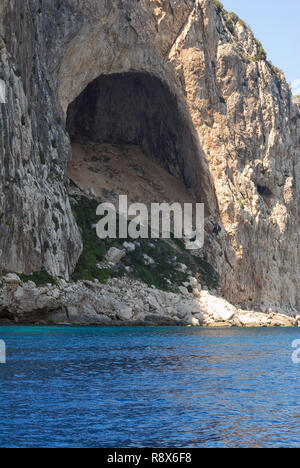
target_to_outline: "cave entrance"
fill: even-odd
[[[67,129],[71,138],[72,150],[72,160],[69,164],[68,171],[69,177],[82,189],[100,198],[112,201],[118,194],[127,194],[130,202],[179,202],[201,201],[199,178],[201,170],[198,166],[197,149],[189,127],[179,110],[176,98],[162,81],[152,75],[144,73],[125,73],[121,74],[102,75],[87,86],[83,92],[69,105],[67,113]]]

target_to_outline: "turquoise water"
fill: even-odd
[[[7,348],[7,364],[0,364],[0,446],[11,447],[224,447],[300,447],[300,364],[296,365],[291,360],[293,340],[300,339],[300,329],[231,329],[223,330],[163,327],[143,328],[127,328],[0,327],[0,339],[5,340]]]

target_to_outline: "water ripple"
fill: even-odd
[[[0,338],[6,340],[8,363],[0,366],[0,446],[11,447],[234,447],[298,447],[300,443],[299,397],[300,387],[299,375],[300,367],[291,362],[292,340],[300,338],[298,329],[224,329],[212,330],[168,327],[126,328],[0,327]]]

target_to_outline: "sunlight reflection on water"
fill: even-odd
[[[269,447],[300,446],[299,397],[300,386],[299,375],[300,367],[291,362],[291,342],[300,336],[299,329],[200,329],[164,327],[139,328],[37,327],[0,327],[0,337],[7,343],[7,365],[0,365],[0,446],[137,447]]]

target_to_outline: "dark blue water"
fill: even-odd
[[[300,329],[232,329],[222,330],[166,327],[135,328],[0,327],[0,338],[7,342],[7,364],[0,364],[0,446],[37,447],[213,447],[300,447],[300,365],[293,364],[291,357],[293,340],[300,339]]]

